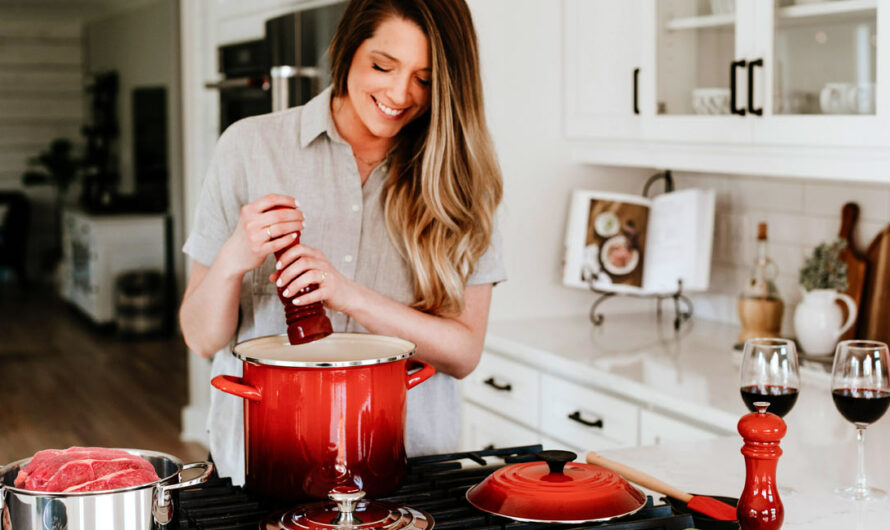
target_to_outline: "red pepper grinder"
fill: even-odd
[[[280,300],[284,306],[288,338],[291,345],[307,343],[330,335],[333,331],[331,323],[326,315],[321,301],[301,306],[295,305],[291,299],[284,296],[283,292],[286,286],[276,288]],[[300,243],[300,232],[296,231],[296,236],[292,243],[275,253],[276,260],[280,260],[282,255],[290,248]],[[302,296],[318,288],[318,284],[311,284],[298,292],[296,296]]]
[[[777,530],[781,528],[784,517],[784,508],[776,488],[776,472],[778,460],[782,453],[779,443],[786,433],[786,425],[782,418],[766,411],[770,403],[761,401],[753,403],[758,412],[747,414],[740,419],[737,428],[745,443],[741,450],[746,462],[746,482],[737,507],[737,517],[742,530]]]

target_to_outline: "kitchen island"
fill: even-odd
[[[608,316],[601,327],[592,326],[586,316],[494,322],[490,323],[485,352],[519,363],[547,377],[557,377],[569,384],[582,385],[634,405],[641,413],[658,413],[698,424],[712,433],[707,439],[677,441],[665,440],[650,446],[641,426],[636,442],[623,446],[590,447],[607,457],[639,469],[689,492],[738,497],[744,487],[745,471],[741,437],[735,432],[735,423],[747,411],[740,397],[738,376],[741,354],[733,348],[739,329],[735,326],[700,320],[685,323],[676,334],[670,314],[659,320],[653,313]],[[833,494],[834,487],[853,484],[856,468],[855,428],[836,411],[830,393],[830,368],[818,363],[804,363],[801,369],[800,398],[786,418],[788,428],[776,477],[780,486],[793,488],[793,494],[783,496],[786,529],[890,528],[890,502],[870,503],[847,501]],[[866,462],[870,484],[890,492],[890,413],[866,430]],[[541,420],[539,440],[548,448],[557,448],[562,439],[566,447],[581,452],[585,444],[546,432],[546,420]]]

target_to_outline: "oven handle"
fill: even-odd
[[[285,65],[281,66],[275,66],[271,68],[271,77],[279,79],[299,77],[313,79],[320,79],[322,76],[322,72],[320,68],[313,66],[303,66],[297,67]]]
[[[243,88],[259,88],[267,92],[271,87],[268,75],[261,77],[242,77],[229,79],[213,82],[209,82],[205,83],[205,88],[212,89],[223,90]]]

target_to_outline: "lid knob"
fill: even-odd
[[[545,461],[551,473],[562,474],[566,463],[573,461],[577,458],[577,454],[571,451],[557,450],[546,450],[535,453],[537,457]]]
[[[337,503],[339,513],[335,519],[331,521],[331,524],[338,525],[356,525],[364,523],[354,513],[358,502],[365,496],[365,492],[359,488],[354,486],[341,486],[331,490],[328,495],[330,499]]]

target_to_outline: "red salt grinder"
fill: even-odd
[[[737,517],[742,530],[777,530],[781,528],[784,517],[784,508],[778,493],[776,483],[776,472],[778,460],[782,453],[779,443],[786,433],[786,425],[782,418],[766,411],[770,403],[761,401],[753,403],[758,412],[746,414],[739,420],[737,428],[745,443],[741,450],[746,462],[746,482],[737,507]]]
[[[331,323],[325,313],[322,302],[317,302],[301,306],[295,305],[291,299],[284,296],[283,292],[286,286],[277,287],[278,296],[284,307],[288,338],[291,345],[311,342],[330,335],[333,331]],[[282,255],[290,248],[300,243],[300,232],[296,231],[296,236],[292,243],[275,253],[276,260],[280,260]],[[311,284],[297,292],[296,297],[302,296],[317,289],[319,284]]]

